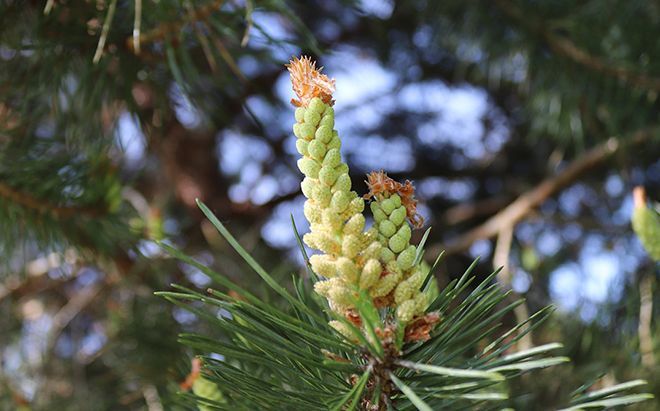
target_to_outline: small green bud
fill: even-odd
[[[337,148],[335,149],[340,149],[341,147],[341,140],[340,140],[336,131],[333,131],[333,136],[330,140],[328,144],[328,148],[330,149]]]
[[[305,111],[306,111],[304,107],[298,107],[295,111],[295,118],[298,123],[302,123],[304,121],[304,117]]]
[[[377,209],[373,214],[374,220],[378,223],[385,221],[387,221],[387,216],[381,209]]]
[[[306,141],[302,139],[298,139],[297,141],[296,139],[296,148],[299,153],[304,156],[308,155],[308,147],[309,143]]]
[[[415,290],[410,282],[406,280],[399,283],[395,289],[394,297],[395,299],[395,303],[400,305],[405,301],[411,298]]]
[[[419,290],[429,271],[428,268],[426,269],[420,264],[415,267],[414,273],[405,281],[410,283],[413,287],[415,289]]]
[[[341,162],[341,156],[339,150],[335,149],[331,149],[333,150],[328,150],[323,160],[323,165],[326,166],[333,167],[333,168],[338,166]]]
[[[388,238],[392,237],[396,232],[396,226],[390,221],[386,219],[379,222],[379,232],[383,235]]]
[[[361,197],[357,197],[357,194],[351,190],[350,195],[354,197],[349,204],[348,208],[347,209],[348,213],[351,215],[358,213],[362,213],[364,209],[364,201]]]
[[[334,118],[335,114],[334,108],[332,106],[328,105],[325,107],[325,111],[323,112],[323,116],[328,116]]]
[[[402,323],[408,323],[413,318],[416,313],[416,305],[414,300],[407,300],[402,303],[397,309],[396,313],[398,321]]]
[[[362,257],[366,259],[376,259],[380,257],[380,252],[383,247],[381,243],[377,241],[372,241],[362,253]]]
[[[404,206],[400,206],[393,211],[392,212],[389,217],[389,220],[393,222],[396,226],[401,226],[405,220],[406,216],[406,210]]]
[[[326,187],[320,184],[316,184],[314,188],[312,193],[312,197],[316,203],[318,203],[321,207],[325,207],[329,205],[332,195],[331,191]]]
[[[305,202],[303,210],[306,218],[310,223],[317,223],[321,221],[321,209],[313,202],[309,200]]]
[[[393,212],[396,207],[395,206],[395,202],[388,198],[382,201],[381,202],[381,209],[388,215],[389,215]]]
[[[298,124],[297,131],[298,129],[298,133],[296,136],[305,140],[312,140],[314,136],[316,130],[315,127],[307,123],[301,123],[303,124]],[[294,133],[296,130],[295,125],[294,127]]]
[[[336,263],[337,270],[343,280],[344,279],[347,283],[353,283],[357,282],[358,278],[358,269],[355,264],[351,259],[344,257],[340,257]]]
[[[365,218],[363,214],[356,214],[349,219],[346,223],[344,227],[344,233],[349,234],[357,234],[361,233],[364,229],[365,223]],[[333,197],[334,200],[334,194]]]
[[[633,211],[632,220],[632,225],[633,229],[644,248],[652,259],[655,261],[660,261],[660,215],[654,210],[650,208],[644,203],[636,207]]]
[[[324,165],[320,170],[318,174],[318,179],[324,184],[328,186],[333,186],[336,181],[340,173],[337,172],[335,168],[329,167]]]
[[[351,328],[349,328],[346,324],[336,320],[331,320],[328,324],[339,333],[348,340],[357,343],[359,340]]]
[[[345,173],[338,176],[337,181],[336,181],[332,188],[333,191],[350,191],[351,185],[351,181],[349,175]]]
[[[322,213],[322,221],[324,226],[326,230],[331,230],[329,231],[337,232],[341,229],[342,221],[339,215],[335,211],[330,208],[326,208]]]
[[[360,276],[359,287],[362,289],[367,289],[376,283],[380,276],[382,269],[381,265],[379,261],[375,259],[369,259],[366,263],[363,268]]]
[[[334,212],[339,213],[343,212],[347,207],[351,199],[349,192],[343,191],[338,191],[333,194],[331,199],[330,206]]]
[[[397,264],[400,269],[404,271],[408,270],[408,269],[412,268],[416,254],[416,250],[414,246],[410,245],[402,252],[401,252],[397,258]]]
[[[395,256],[394,254],[389,248],[383,247],[380,252],[380,260],[386,263],[391,261],[394,260]]]
[[[317,183],[311,178],[309,177],[305,177],[301,183],[301,189],[303,193],[306,198],[313,198],[314,187],[315,187]]]
[[[316,127],[320,121],[321,120],[321,116],[320,115],[317,111],[311,109],[307,109],[304,115],[304,118],[305,124],[308,124],[314,127]]]
[[[411,237],[411,230],[409,224],[405,224],[401,226],[397,232],[397,235],[402,237],[406,242],[407,243],[410,241]]]
[[[401,206],[401,199],[399,195],[397,194],[393,194],[390,198],[393,202],[395,206],[397,208]]]
[[[334,278],[330,280],[318,281],[314,284],[314,291],[318,294],[322,296],[327,297],[330,289],[331,288],[338,282]],[[310,261],[311,263],[311,259],[310,257]]]
[[[320,125],[322,126],[319,126],[315,133],[315,138],[319,140],[321,142],[325,144],[329,143],[332,139],[332,128],[325,125]]]
[[[378,210],[380,210],[380,206],[378,202],[376,201],[371,201],[369,206],[373,214],[374,213]]]
[[[330,116],[324,115],[321,119],[320,123],[319,124],[319,128],[322,127],[326,127],[331,130],[333,129],[335,124],[334,120],[334,116]],[[332,137],[332,133],[331,132],[330,137],[331,138]]]
[[[388,247],[395,253],[399,253],[403,251],[409,243],[399,235],[394,235],[389,239],[388,243]],[[390,220],[385,220],[388,221]]]
[[[320,115],[325,112],[327,107],[320,98],[316,97],[312,98],[314,99],[311,99],[308,105],[308,111],[312,111]]]
[[[298,167],[303,174],[308,177],[314,178],[318,178],[320,169],[321,169],[320,165],[315,161],[307,157],[303,157],[297,161]]]
[[[429,303],[428,300],[428,294],[422,292],[418,292],[418,293],[414,299],[415,303],[415,306],[416,314],[420,314],[424,312],[427,308]]]
[[[314,139],[308,143],[308,151],[310,156],[316,160],[321,161],[324,157],[326,153],[326,147],[323,143],[316,139]]]
[[[331,278],[337,276],[337,271],[335,265],[331,260],[330,256],[326,255],[321,255],[317,254],[312,256],[308,259],[312,267],[313,271],[317,274],[327,278]]]
[[[321,232],[311,232],[303,235],[303,240],[309,247],[317,249],[327,254],[337,254],[340,250],[339,244],[328,234]]]
[[[378,297],[386,295],[394,288],[399,281],[401,277],[400,273],[394,272],[390,272],[389,274],[379,279],[376,285],[371,289],[370,294],[373,297]]]
[[[352,294],[349,288],[339,285],[335,285],[328,290],[328,298],[338,305],[344,307],[350,307],[352,300]]]
[[[348,174],[349,170],[349,169],[348,165],[344,163],[340,163],[339,165],[335,167],[335,169],[340,175],[343,174]]]
[[[213,382],[205,378],[200,374],[194,381],[192,387],[192,392],[198,397],[213,401],[220,403],[226,403],[226,401],[217,385]],[[197,405],[200,411],[210,411],[216,407],[211,407],[200,401],[198,401]]]
[[[355,257],[361,250],[359,238],[357,235],[345,235],[342,244],[342,253],[347,257],[351,259],[355,258]]]

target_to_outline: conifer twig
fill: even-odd
[[[142,0],[135,0],[135,14],[134,18],[133,41],[133,47],[136,54],[140,54],[140,46],[141,26],[142,4]]]
[[[547,178],[532,189],[524,193],[505,208],[481,224],[448,243],[444,249],[446,253],[453,254],[468,249],[476,240],[489,239],[497,235],[503,227],[517,224],[533,210],[550,197],[574,181],[586,171],[599,165],[608,159],[621,148],[641,144],[660,132],[658,126],[641,129],[626,138],[612,137],[588,151],[568,165],[565,169],[553,176]],[[444,247],[437,245],[428,249],[427,256],[433,260]]]
[[[512,289],[512,280],[510,258],[511,247],[513,239],[514,225],[508,225],[503,227],[497,236],[496,246],[493,257],[493,267],[496,271],[501,268],[497,276],[498,281],[504,289]],[[528,333],[529,325],[524,322],[529,318],[529,314],[526,303],[524,301],[513,309],[517,323],[523,324],[519,332],[524,336],[517,342],[518,350],[526,350],[533,347],[531,332]],[[520,296],[517,292],[513,291],[509,298],[511,302],[518,300]]]
[[[526,29],[539,35],[547,43],[550,48],[558,54],[567,58],[591,70],[629,83],[635,86],[651,90],[660,91],[660,78],[653,77],[607,61],[582,49],[569,39],[563,36],[560,36],[547,29],[544,25],[538,23],[538,19],[530,19],[528,15],[509,1],[507,0],[496,0],[495,3],[504,13],[516,21]]]
[[[93,58],[93,63],[96,64],[99,62],[103,54],[103,52],[107,38],[114,15],[116,8],[117,0],[112,0],[109,6],[99,39],[94,57]]]
[[[211,15],[215,11],[222,7],[224,0],[215,0],[212,2],[199,7],[192,10],[188,18],[181,21],[169,22],[162,23],[140,36],[139,41],[139,45],[143,46],[167,39],[168,37],[178,35],[182,28],[188,24],[200,21],[206,21]],[[133,37],[126,38],[126,43],[127,47],[137,53]]]
[[[31,210],[35,211],[41,214],[49,214],[54,217],[62,219],[71,217],[82,214],[91,217],[96,217],[107,211],[99,208],[70,206],[60,206],[51,204],[41,199],[38,199],[26,193],[21,192],[0,181],[0,197],[3,197],[9,201]]]

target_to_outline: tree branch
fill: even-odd
[[[654,277],[651,275],[645,275],[642,279],[639,285],[640,297],[639,323],[638,328],[639,344],[642,364],[650,369],[654,368],[655,362],[653,347],[652,318],[653,312],[653,287]]]
[[[100,208],[69,206],[60,206],[48,203],[42,199],[36,198],[26,193],[21,192],[0,181],[0,196],[23,207],[37,212],[41,214],[49,214],[54,217],[60,219],[69,218],[75,216],[85,215],[91,217],[95,217],[105,213],[107,211]]]
[[[659,127],[650,127],[636,132],[624,140],[613,136],[603,143],[588,151],[568,165],[565,169],[554,176],[545,179],[535,187],[521,195],[512,203],[479,226],[469,231],[448,243],[445,249],[446,253],[450,254],[460,252],[469,248],[475,241],[483,239],[490,239],[499,233],[503,227],[515,225],[530,213],[534,209],[551,196],[574,181],[586,171],[599,165],[608,159],[615,153],[623,147],[637,145],[647,140],[653,135],[657,135],[660,131]],[[437,244],[428,250],[428,256],[432,259],[436,257],[443,248]]]
[[[142,35],[138,35],[137,39],[133,36],[127,37],[125,42],[128,49],[133,51],[137,54],[139,54],[138,48],[135,48],[136,43],[140,47],[146,45],[165,40],[170,37],[175,38],[179,35],[181,31],[186,25],[201,21],[205,21],[210,17],[212,13],[218,10],[222,7],[224,0],[216,0],[212,2],[196,8],[192,8],[188,13],[188,18],[175,21],[162,23]]]
[[[504,13],[526,29],[539,35],[548,45],[554,52],[571,60],[591,70],[623,81],[638,87],[656,91],[660,91],[660,78],[653,77],[607,61],[580,48],[568,38],[556,34],[549,30],[542,24],[538,24],[538,19],[530,19],[528,14],[507,0],[496,0],[495,3]]]

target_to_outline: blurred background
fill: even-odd
[[[364,174],[384,168],[393,178],[414,180],[426,228],[432,226],[425,256],[430,260],[446,249],[437,277],[440,286],[459,275],[478,256],[477,277],[504,265],[497,281],[527,301],[516,314],[519,320],[552,303],[558,310],[522,344],[562,341],[574,363],[518,380],[511,390],[519,396],[518,409],[552,409],[583,383],[600,378],[603,385],[638,378],[648,379],[650,392],[660,393],[657,278],[660,270],[644,251],[630,226],[633,186],[643,185],[650,200],[660,200],[660,3],[637,0],[533,1],[529,0],[463,1],[324,0],[299,2],[276,0],[162,0],[32,1],[0,0],[0,409],[115,410],[163,410],[190,366],[175,336],[185,330],[205,331],[195,317],[152,295],[174,283],[205,289],[211,279],[165,255],[155,241],[167,241],[247,287],[263,288],[198,211],[195,198],[205,202],[262,264],[288,285],[302,265],[289,216],[305,231],[294,138],[290,83],[283,65],[294,55],[311,54],[336,82],[336,123],[357,192],[365,193]],[[638,409],[657,409],[660,403],[647,402]]]

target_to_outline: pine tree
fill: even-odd
[[[203,370],[195,369],[189,378],[203,383],[203,390],[188,383],[195,395],[182,397],[189,405],[198,404],[201,409],[315,409],[322,410],[457,409],[499,409],[510,400],[506,382],[523,373],[564,363],[569,358],[552,355],[562,344],[554,343],[510,353],[512,346],[551,313],[548,307],[508,330],[498,322],[521,302],[507,303],[507,293],[492,281],[497,271],[467,293],[472,268],[440,291],[431,302],[428,291],[434,267],[427,271],[421,261],[424,244],[409,245],[411,225],[422,224],[416,212],[412,183],[399,184],[381,172],[368,176],[374,225],[365,231],[364,199],[352,190],[347,165],[340,160],[341,139],[334,127],[333,99],[334,83],[307,57],[292,60],[288,66],[296,96],[292,102],[296,107],[294,133],[298,139],[296,146],[302,156],[297,165],[305,177],[300,185],[307,200],[304,212],[312,227],[298,242],[307,264],[307,277],[294,279],[294,294],[273,278],[236,240],[203,202],[198,205],[214,226],[270,288],[287,302],[283,309],[267,303],[170,246],[165,247],[174,256],[206,273],[227,291],[210,288],[204,293],[178,286],[178,291],[157,293],[208,321],[222,332],[219,340],[198,334],[182,334],[179,340],[201,354]],[[567,409],[599,408],[630,404],[652,398],[651,394],[631,394],[626,391],[645,383],[633,381],[586,394],[586,386],[577,390]],[[303,243],[322,252],[308,258]]]
[[[441,331],[446,316],[479,287],[493,287],[483,274],[503,265],[496,279],[508,294],[493,310],[514,307],[500,316],[494,336],[525,324],[517,330],[522,337],[506,348],[504,355],[560,340],[566,347],[545,354],[565,355],[573,362],[482,388],[512,398],[499,403],[521,409],[548,408],[571,402],[571,388],[586,382],[574,397],[597,399],[617,382],[645,378],[650,386],[644,390],[656,393],[658,296],[654,292],[658,270],[639,243],[646,245],[651,224],[633,224],[642,233],[638,242],[626,212],[633,185],[645,185],[651,201],[658,201],[658,8],[652,1],[186,1],[101,0],[92,2],[5,0],[0,2],[0,409],[169,409],[169,388],[190,369],[175,333],[196,333],[219,342],[228,337],[214,321],[201,321],[151,294],[175,282],[189,289],[204,288],[207,278],[195,267],[167,258],[153,241],[164,240],[223,274],[224,278],[288,314],[296,316],[296,307],[233,262],[233,255],[194,202],[197,196],[229,227],[253,258],[264,263],[274,281],[298,297],[286,274],[297,268],[288,255],[294,242],[276,244],[265,233],[279,217],[303,208],[289,124],[281,119],[293,118],[287,102],[281,99],[282,66],[294,52],[321,56],[335,76],[372,74],[391,85],[372,97],[367,91],[359,96],[370,104],[354,102],[337,108],[338,129],[342,132],[341,163],[350,164],[350,189],[330,206],[340,206],[354,189],[360,195],[371,192],[343,238],[359,226],[380,251],[376,262],[351,261],[351,249],[316,253],[308,259],[313,268],[299,284],[300,296],[322,320],[315,323],[326,338],[337,329],[379,348],[339,274],[330,283],[316,282],[314,271],[365,274],[362,289],[369,295],[391,291],[373,301],[380,311],[374,330],[408,319],[409,339]],[[619,268],[606,302],[581,299],[578,306],[548,317],[528,332],[550,301],[561,304],[565,300],[552,294],[554,276],[566,267],[587,271],[584,252],[596,250]],[[482,96],[484,114],[441,118],[461,107],[443,99],[454,94]],[[206,370],[190,385],[193,394],[211,401],[228,401]],[[446,368],[470,369],[462,359],[475,357],[489,340],[466,332],[465,347]],[[414,179],[430,231],[419,230],[405,179]],[[423,309],[455,280],[464,286],[447,307]],[[361,369],[332,376],[345,391]],[[300,155],[319,163],[320,144],[304,147]],[[528,279],[529,289],[521,295],[509,290],[517,278]],[[231,170],[226,165],[238,151],[247,164]],[[374,276],[375,267],[390,267],[383,286]],[[483,255],[465,279],[460,274],[477,253]],[[428,403],[408,376],[395,375]],[[329,300],[344,303],[343,310],[329,310]],[[659,403],[643,402],[633,408],[646,410]],[[431,265],[443,249],[448,251],[431,271]],[[574,286],[574,295],[588,291],[586,285]],[[592,318],[581,318],[585,300]],[[561,248],[546,252],[558,237]],[[226,291],[219,277],[212,287]],[[219,352],[210,346],[194,354]],[[389,168],[388,177],[371,169]],[[190,395],[183,407],[196,407]]]

